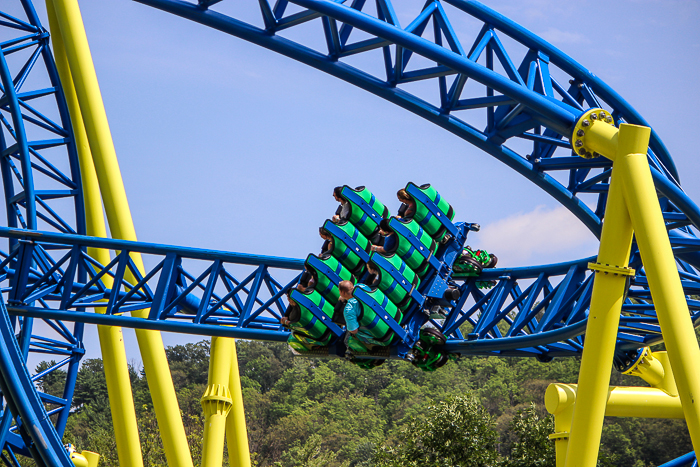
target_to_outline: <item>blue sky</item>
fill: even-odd
[[[545,193],[497,161],[440,128],[348,84],[265,49],[131,1],[115,0],[108,2],[80,1],[83,15],[139,239],[143,241],[301,258],[320,247],[317,228],[336,208],[330,193],[336,184],[366,185],[393,210],[399,205],[393,194],[407,182],[432,183],[455,208],[458,220],[481,223],[483,231],[470,237],[470,244],[487,248],[498,255],[502,265],[529,265],[594,255],[598,247],[592,235]],[[700,1],[634,0],[571,2],[548,0],[496,0],[486,4],[551,42],[607,82],[642,114],[662,137],[678,166],[684,187],[694,200],[700,201],[699,170],[693,121],[700,103],[696,85],[700,62]],[[226,0],[243,17],[257,16],[257,1]],[[125,331],[130,358],[139,360],[130,332]],[[166,336],[166,343],[183,342],[181,336]],[[423,1],[396,0],[419,8]],[[310,26],[303,34],[314,34]]]

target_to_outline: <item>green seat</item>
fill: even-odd
[[[421,277],[426,273],[429,267],[429,258],[436,252],[438,245],[428,233],[422,229],[414,219],[401,219],[394,217],[390,221],[389,225],[396,233],[398,237],[398,245],[396,252],[405,263]]]
[[[350,272],[332,255],[324,255],[319,257],[315,255],[311,254],[307,257],[305,265],[315,273],[316,279],[315,290],[319,292],[327,301],[334,305],[338,302],[339,296],[339,292],[338,285],[340,281],[349,280],[355,282],[354,278]]]
[[[331,254],[347,269],[354,275],[359,277],[364,270],[366,262],[370,259],[368,253],[371,249],[371,244],[367,238],[354,226],[350,222],[344,221],[336,224],[327,219],[323,227],[334,239],[334,246]]]
[[[291,322],[290,326],[293,336],[300,342],[309,347],[314,346],[324,346],[329,345],[334,336],[328,327],[322,320],[317,318],[311,310],[314,307],[327,317],[330,323],[333,315],[333,306],[315,290],[310,290],[303,292],[294,289],[290,295],[290,300],[297,304],[300,310],[300,316],[290,317]]]
[[[374,309],[381,310],[385,316],[389,316],[395,321],[400,324],[403,316],[399,309],[381,290],[367,291],[356,287],[352,295],[359,300],[361,307],[361,312],[358,321],[360,328],[372,335],[382,346],[388,346],[391,342],[394,332],[377,313]]]
[[[416,202],[416,211],[413,217],[426,232],[438,242],[442,240],[447,230],[446,225],[454,219],[454,211],[451,205],[445,201],[433,187],[429,184],[418,186],[410,181],[406,187],[407,192]]]
[[[376,199],[374,195],[367,189],[363,186],[354,189],[345,185],[341,192],[341,197],[350,203],[350,222],[365,236],[369,238],[377,231],[379,224],[383,218],[387,218],[389,214],[388,208]]]
[[[376,266],[380,273],[380,280],[378,287],[399,309],[406,310],[411,303],[411,293],[420,285],[420,278],[397,254],[383,255],[377,252],[373,252],[370,257],[370,262]]]

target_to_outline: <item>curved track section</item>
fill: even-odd
[[[0,6],[0,150],[2,154],[0,161],[8,226],[29,231],[39,229],[62,233],[85,234],[83,201],[79,167],[68,113],[49,46],[49,34],[42,26],[31,2],[23,0]],[[59,320],[35,320],[29,317],[9,317],[5,304],[17,303],[17,291],[27,285],[38,272],[51,270],[53,263],[52,254],[40,245],[33,245],[23,254],[18,254],[24,241],[8,238],[0,255],[3,272],[1,276],[3,296],[0,302],[0,330],[3,339],[0,366],[2,376],[3,412],[0,421],[0,435],[4,453],[1,459],[8,465],[16,464],[16,454],[32,455],[37,461],[46,465],[64,465],[70,461],[62,446],[61,437],[69,414],[79,362],[84,352],[82,343],[83,325],[79,323],[64,323]],[[62,395],[49,395],[34,390],[34,382],[56,371],[64,373],[66,382]],[[43,354],[42,359],[53,362],[38,373],[31,371],[26,362],[31,354]],[[78,275],[84,280],[85,274],[82,270]]]
[[[577,216],[594,234],[599,235],[606,203],[611,164],[606,158],[584,159],[573,152],[569,140],[573,122],[588,108],[600,107],[609,111],[617,123],[649,124],[610,87],[562,52],[505,17],[474,1],[452,0],[426,2],[422,9],[411,11],[407,2],[375,1],[290,0],[249,2],[261,11],[257,22],[244,21],[236,16],[243,13],[240,2],[203,0],[196,4],[179,0],[136,0],[256,44],[299,61],[348,82],[404,108],[453,133],[509,166],[537,185]],[[581,351],[583,326],[590,297],[591,275],[584,262],[526,268],[516,271],[494,270],[486,274],[499,283],[485,295],[469,283],[462,285],[463,298],[444,323],[433,323],[447,334],[450,348],[467,352],[548,356],[577,354]],[[700,210],[682,191],[673,161],[657,134],[652,132],[648,157],[692,311],[697,316],[699,303],[689,297],[698,291],[698,240],[689,225],[700,226]],[[661,341],[661,336],[638,252],[632,252],[632,266],[638,268],[625,307],[620,336],[620,349],[634,348]],[[435,100],[409,91],[408,84],[421,80],[433,85]],[[302,26],[308,34],[313,26],[323,41],[300,43],[292,31]],[[453,23],[467,19],[483,24],[469,36],[453,29]],[[375,63],[361,68],[352,65],[354,56],[365,53]],[[398,18],[411,13],[415,19],[403,26]],[[464,86],[471,80],[481,84],[478,90]],[[465,337],[460,329],[461,324],[474,329]]]

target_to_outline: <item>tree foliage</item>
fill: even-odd
[[[383,447],[377,454],[375,460],[377,467],[451,467],[456,465],[466,467],[484,467],[492,465],[497,459],[496,444],[498,437],[492,418],[477,399],[472,396],[459,396],[450,396],[447,400],[428,406],[424,413],[418,416],[412,416],[398,434],[395,447]]]
[[[285,344],[236,340],[250,448],[258,467],[305,467],[446,466],[553,467],[552,421],[542,407],[546,386],[552,382],[576,383],[579,363],[577,359],[557,359],[545,364],[532,359],[481,357],[463,358],[429,374],[400,361],[390,361],[372,370],[364,370],[341,359],[319,360],[293,358]],[[680,420],[607,419],[602,438],[601,465],[626,465],[641,467],[661,464],[692,450],[685,426]],[[105,379],[101,359],[84,360],[77,377],[73,411],[69,418],[64,441],[101,454],[103,467],[119,466]],[[194,464],[200,465],[203,418],[200,400],[207,383],[209,345],[208,341],[166,348]],[[140,368],[129,368],[145,466],[166,466],[166,462],[145,374]],[[61,396],[65,374],[58,370],[37,381],[41,391]],[[613,384],[639,385],[640,380],[626,379],[614,373]],[[49,369],[54,362],[43,362],[38,369]],[[225,450],[224,465],[229,465]]]

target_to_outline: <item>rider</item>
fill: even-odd
[[[368,291],[372,290],[367,285],[363,284],[354,285],[351,281],[345,281],[339,282],[339,287],[340,297],[347,302],[343,311],[347,329],[346,340],[346,346],[350,347],[349,343],[353,339],[358,340],[367,347],[371,347],[374,345],[383,345],[378,341],[369,333],[360,327],[358,320],[362,310],[359,301],[353,297],[353,291],[355,287]]]
[[[398,246],[398,238],[395,232],[389,227],[390,219],[383,219],[379,225],[379,233],[383,239],[382,246],[376,245],[372,245],[372,251],[375,251],[383,255],[389,255],[394,252],[395,252]]]
[[[339,186],[334,188],[333,192],[333,196],[336,201],[340,203],[340,204],[332,218],[332,222],[337,223],[348,220],[350,217],[351,204],[341,196],[343,186]]]
[[[400,189],[397,193],[397,197],[402,203],[398,211],[398,217],[405,219],[412,219],[416,212],[416,201],[409,195],[405,189]]]

